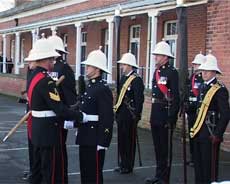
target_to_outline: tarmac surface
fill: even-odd
[[[142,166],[139,166],[138,155],[136,153],[136,161],[134,171],[132,174],[124,174],[122,175],[113,171],[113,170],[117,165],[117,139],[116,124],[114,124],[114,130],[113,139],[110,147],[106,154],[104,169],[104,184],[143,184],[146,177],[154,176],[156,167],[154,155],[154,149],[150,130],[138,129],[139,138],[141,150]],[[15,184],[28,183],[21,179],[23,175],[23,171],[28,170],[28,160],[27,137],[27,133],[26,124],[24,124],[5,142],[0,144],[0,184]],[[0,139],[2,140],[8,132],[20,119],[24,114],[25,108],[25,104],[18,104],[16,98],[7,96],[0,95]],[[182,146],[180,133],[176,131],[173,138],[173,158],[170,182],[172,184],[183,184],[183,171]],[[68,170],[69,180],[69,184],[73,184],[80,183],[80,177],[78,155],[78,147],[75,143],[75,129],[69,131],[67,144],[68,146],[68,154],[69,166]],[[230,180],[230,154],[227,152],[221,152],[220,158],[219,181]],[[187,166],[187,177],[188,175],[187,184],[194,183],[194,172],[193,167]]]

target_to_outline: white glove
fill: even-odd
[[[74,121],[64,121],[64,129],[73,129],[74,127]]]
[[[109,148],[105,147],[102,146],[98,145],[97,145],[97,151],[102,150],[107,150]]]

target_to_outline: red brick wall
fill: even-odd
[[[26,83],[24,79],[16,77],[12,77],[12,75],[3,75],[5,76],[0,76],[0,92],[1,94],[5,94],[15,96],[20,96],[20,92],[25,90]]]
[[[230,86],[230,81],[229,77],[230,69],[230,61],[229,63],[230,55],[230,23],[229,19],[230,15],[230,1],[222,1],[216,0],[212,0],[208,2],[207,11],[207,27],[206,42],[206,46],[207,50],[211,49],[213,54],[217,57],[218,62],[218,66],[219,66],[223,73],[223,75],[219,77],[225,84],[229,90]],[[225,134],[225,141],[223,145],[224,150],[225,149],[230,150],[230,124]]]
[[[229,60],[230,56],[230,23],[229,19],[230,15],[230,1],[223,1],[213,0],[208,3],[207,20],[207,33],[206,38],[207,46],[207,50],[211,49],[213,54],[217,57],[218,63],[219,66],[223,73],[223,75],[219,78],[225,83],[229,90],[230,84],[229,76],[230,68],[230,64]]]
[[[204,54],[205,50],[205,46],[207,18],[206,12],[206,5],[196,5],[198,6],[194,6],[187,8],[187,21],[188,41],[188,56],[189,68],[191,65],[191,63],[197,53],[198,54],[201,50]],[[158,19],[157,41],[161,41],[161,40],[164,36],[164,25],[166,21],[175,20],[177,19],[176,10],[170,10],[162,13]],[[177,66],[179,67],[178,64],[177,62]],[[179,53],[179,51],[176,52]]]
[[[188,59],[189,65],[191,68],[191,63],[196,55],[197,55],[201,50],[204,55],[205,53],[205,41],[206,35],[207,15],[207,9],[206,5],[201,5],[197,6],[189,7],[187,11],[187,15],[188,19],[187,21],[188,39]]]

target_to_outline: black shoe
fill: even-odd
[[[22,179],[23,180],[28,182],[31,183],[32,177],[32,173],[28,171],[24,171]]]
[[[121,167],[117,167],[112,170],[115,172],[119,172],[120,173],[122,168]]]
[[[145,184],[157,184],[159,182],[159,178],[155,177],[150,177],[152,178],[146,178],[145,180]]]
[[[128,174],[133,172],[133,169],[123,168],[120,169],[120,174]]]

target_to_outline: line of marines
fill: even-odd
[[[103,73],[111,74],[107,68],[107,60],[105,55],[100,49],[90,52],[86,60],[82,62],[86,67],[86,76],[88,80],[84,92],[77,96],[74,72],[65,60],[67,52],[61,39],[55,33],[47,38],[43,37],[36,41],[25,60],[29,63],[29,73],[27,80],[28,110],[32,112],[28,122],[28,134],[30,166],[29,182],[33,184],[45,183],[50,184],[68,184],[68,161],[66,143],[68,129],[76,128],[76,143],[79,147],[79,156],[81,184],[103,184],[103,169],[106,151],[110,145],[112,137],[114,118],[117,124],[118,140],[118,167],[113,170],[123,174],[133,173],[136,149],[138,145],[137,125],[141,118],[144,100],[144,84],[142,79],[138,74],[138,67],[135,56],[129,52],[124,54],[118,63],[123,74],[120,80],[120,84],[116,102],[114,103],[111,89],[103,79]],[[196,184],[205,184],[218,179],[218,165],[220,144],[223,140],[223,135],[227,126],[230,116],[228,89],[216,78],[216,74],[221,74],[216,57],[210,53],[206,55],[198,54],[192,63],[194,67],[194,72],[188,82],[189,90],[189,95],[186,108],[190,138],[190,145],[191,159],[190,164],[194,164]],[[170,183],[170,174],[172,158],[172,137],[176,124],[180,107],[180,95],[177,69],[168,62],[175,57],[171,53],[170,47],[164,40],[157,44],[152,54],[155,60],[155,70],[152,81],[152,101],[150,123],[157,167],[153,177],[146,178],[145,184],[165,184]],[[62,76],[66,76],[58,87],[54,82]]]

